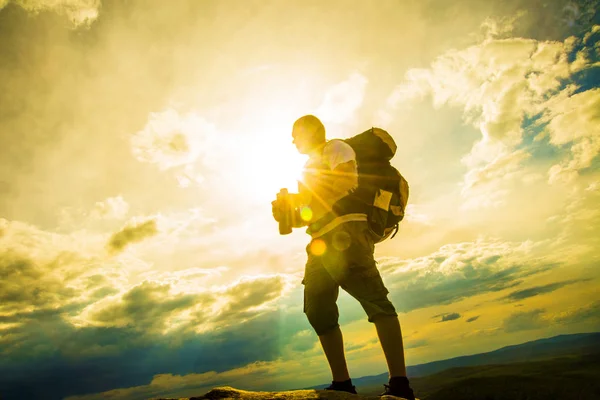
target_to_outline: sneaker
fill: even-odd
[[[356,387],[352,385],[351,379],[346,381],[340,382],[332,381],[331,385],[325,388],[325,390],[329,390],[340,391],[348,392],[353,394],[357,394],[357,392],[355,388]]]
[[[407,377],[395,377],[390,380],[389,385],[384,383],[385,391],[379,396],[389,395],[403,398],[407,400],[415,400],[415,397],[413,391],[410,387]]]

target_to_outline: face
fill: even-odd
[[[297,129],[292,132],[293,145],[295,145],[299,153],[304,154],[308,154],[313,146],[312,133],[306,131],[302,129]]]

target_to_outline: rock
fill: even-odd
[[[367,396],[357,395],[339,391],[317,390],[299,390],[275,392],[258,392],[241,390],[226,386],[214,388],[203,396],[197,397],[184,398],[178,400],[227,400],[231,399],[250,400],[307,400],[312,399],[335,400],[397,400],[402,398],[391,396]],[[176,400],[174,399],[158,399],[161,400]]]

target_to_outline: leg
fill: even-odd
[[[403,397],[410,400],[416,399],[406,376],[406,369],[402,336],[398,316],[394,307],[387,296],[389,292],[384,284],[373,257],[374,245],[368,231],[357,224],[347,223],[346,234],[352,238],[351,244],[344,252],[344,269],[337,280],[342,288],[359,301],[368,316],[368,321],[375,324],[377,332],[388,366],[390,376],[389,385],[385,385],[387,394]]]
[[[338,327],[318,337],[329,364],[332,372],[333,381],[338,382],[342,382],[350,379],[344,352],[342,333],[338,325]]]
[[[317,334],[332,373],[333,381],[340,382],[348,380],[349,376],[344,351],[342,334],[338,322],[339,314],[336,302],[339,292],[339,286],[324,268],[319,257],[309,254],[303,281],[304,286],[304,311],[311,325]]]
[[[396,310],[387,297],[389,292],[384,284],[373,257],[374,245],[372,239],[365,225],[348,223],[344,226],[344,230],[337,233],[338,237],[345,236],[350,243],[346,250],[332,256],[342,260],[342,264],[326,258],[325,266],[338,283],[353,297],[360,302],[369,318],[369,322],[373,322],[376,326],[379,339],[385,355],[391,377],[396,376],[406,376],[406,370],[401,332]],[[339,268],[340,264],[344,268]]]
[[[382,315],[375,318],[374,322],[381,345],[387,362],[390,378],[399,376],[406,377],[406,369],[403,344],[402,336],[399,321],[397,316],[388,316]]]

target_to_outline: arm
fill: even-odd
[[[356,162],[354,160],[338,164],[331,172],[331,183],[330,200],[332,204],[348,194],[349,191],[355,188],[358,184],[358,179]]]

